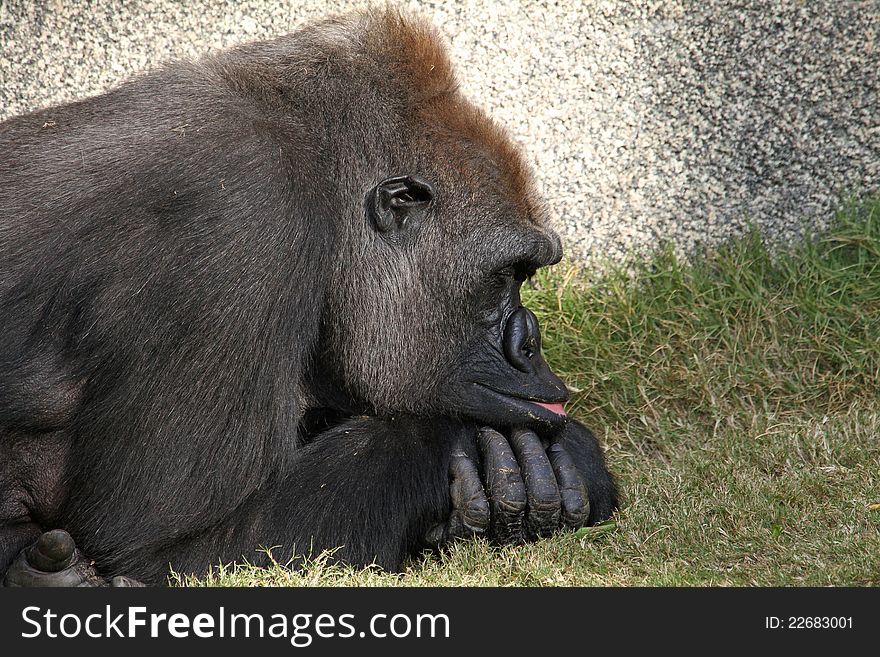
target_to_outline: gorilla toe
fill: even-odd
[[[65,587],[98,586],[104,585],[104,581],[90,564],[76,548],[72,537],[64,530],[56,529],[42,534],[34,544],[24,549],[8,568],[3,584],[7,587]]]

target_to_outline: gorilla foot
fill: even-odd
[[[99,575],[89,560],[77,549],[71,536],[65,530],[56,529],[42,534],[34,544],[24,549],[13,562],[7,571],[2,585],[8,587],[99,587],[104,586],[123,587],[144,586],[135,580],[126,577],[116,576],[109,582]]]

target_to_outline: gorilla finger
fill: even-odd
[[[521,467],[527,493],[528,507],[526,513],[526,527],[527,535],[538,537],[549,536],[559,528],[561,512],[561,498],[555,475],[541,440],[533,431],[526,429],[517,429],[512,432],[510,443]]]
[[[469,538],[484,534],[488,531],[490,520],[489,505],[483,490],[477,466],[464,448],[456,448],[451,455],[449,467],[451,510],[448,519],[432,527],[426,532],[423,541],[426,546],[435,549],[439,548],[455,538]]]
[[[490,519],[489,504],[483,489],[478,469],[474,461],[463,451],[457,450],[453,453],[450,465],[452,509],[449,524],[449,530],[453,537],[466,537],[485,534],[489,528]]]
[[[547,454],[557,482],[561,499],[561,519],[564,526],[575,529],[582,527],[588,522],[590,507],[587,486],[572,457],[558,439],[554,439],[548,448]]]
[[[570,454],[586,484],[589,501],[589,511],[588,526],[609,518],[618,506],[617,488],[615,480],[606,465],[603,452],[593,432],[578,421],[570,421],[558,437],[566,452]]]
[[[478,433],[477,442],[483,457],[483,469],[491,512],[490,539],[503,544],[523,542],[523,518],[527,504],[527,496],[519,465],[507,439],[501,434],[491,428],[483,428]]]

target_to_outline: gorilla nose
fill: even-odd
[[[510,392],[512,396],[527,400],[550,411],[558,416],[566,416],[563,404],[569,397],[566,386],[552,371],[541,354],[541,337],[537,317],[525,307],[519,307],[508,319],[502,333],[503,350],[506,359],[513,367],[527,376],[516,375],[517,389]]]
[[[520,371],[527,373],[534,373],[543,359],[541,355],[541,341],[539,325],[536,317],[531,311],[524,307],[520,307],[509,317],[503,333],[503,345],[505,356],[510,364]]]

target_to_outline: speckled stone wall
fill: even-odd
[[[477,0],[470,2],[406,2],[401,5],[429,16],[447,37],[466,92],[490,110],[528,151],[557,225],[571,254],[582,259],[647,253],[663,241],[673,241],[682,252],[716,244],[754,224],[772,238],[787,241],[827,224],[842,197],[880,191],[880,0],[795,2],[639,0],[499,3]],[[289,31],[309,19],[366,4],[362,2],[158,1],[138,3],[0,1],[0,117],[94,93],[165,60]]]

